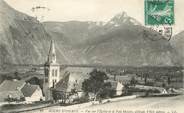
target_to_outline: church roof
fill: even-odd
[[[62,79],[56,84],[55,89],[55,90],[65,92],[67,92],[69,80],[69,76],[71,75],[68,74],[64,76],[63,79]]]
[[[54,63],[55,65],[56,61],[56,54],[55,45],[53,40],[51,40],[50,48],[48,58],[48,63],[51,64],[49,63]]]
[[[65,74],[63,78],[63,79],[60,80],[56,85],[55,89],[58,91],[69,92],[73,89],[75,88],[78,91],[82,91],[82,84],[84,80],[85,79],[89,78],[89,73],[92,72],[93,68],[81,67],[67,67],[65,70]]]

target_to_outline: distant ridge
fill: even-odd
[[[3,64],[42,64],[46,61],[49,49],[49,45],[52,38],[56,43],[56,47],[57,57],[59,64],[80,64],[84,65],[88,64],[93,65],[93,64],[102,65],[111,65],[142,66],[171,66],[180,65],[180,61],[177,54],[176,50],[170,45],[170,43],[157,33],[150,30],[144,27],[137,21],[134,18],[130,17],[124,12],[118,14],[107,23],[101,22],[89,22],[91,21],[83,22],[78,21],[62,22],[45,22],[42,24],[40,23],[34,18],[22,13],[15,10],[9,6],[2,0],[0,0],[0,57],[0,68],[4,69]]]

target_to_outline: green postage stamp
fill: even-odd
[[[145,0],[145,24],[148,25],[173,25],[174,23],[174,0]]]

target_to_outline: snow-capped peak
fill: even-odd
[[[115,15],[113,19],[118,19],[127,18],[128,17],[127,13],[123,11],[124,12],[119,13],[116,15]]]
[[[119,13],[112,18],[108,23],[115,26],[119,26],[126,23],[127,24],[140,25],[140,23],[135,19],[127,15],[127,13],[123,11],[124,12]]]

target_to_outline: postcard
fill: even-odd
[[[0,0],[0,113],[184,113],[184,66],[184,26],[183,22],[184,18],[184,0]]]

